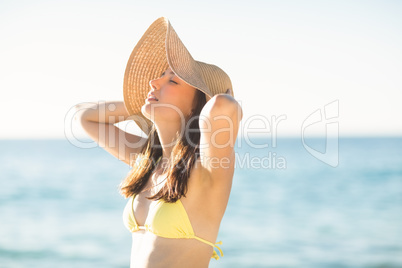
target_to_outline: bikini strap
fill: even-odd
[[[224,256],[222,251],[220,247],[215,244],[219,244],[222,245],[222,241],[218,241],[220,242],[215,243],[214,247],[216,247],[219,251],[222,258]],[[219,256],[216,251],[215,249],[213,252],[213,253],[212,257],[217,260],[219,260],[220,257]]]
[[[214,244],[206,240],[196,236],[194,236],[194,238],[200,241],[212,246],[214,248],[217,248],[220,253],[220,256],[217,254],[216,250],[214,249],[213,254],[211,258],[213,258],[217,260],[221,257],[223,257],[224,256],[222,251],[220,247],[216,245],[218,244],[222,245],[222,241],[220,241]]]

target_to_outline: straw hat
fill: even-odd
[[[131,54],[126,67],[123,86],[124,102],[126,108],[130,116],[145,133],[148,135],[153,123],[142,115],[141,108],[145,102],[146,97],[150,89],[149,82],[161,76],[164,71],[170,66],[171,70],[181,79],[190,85],[205,93],[208,100],[215,95],[221,93],[225,93],[229,88],[233,92],[232,85],[229,76],[217,66],[194,60],[178,36],[167,18],[161,17],[152,23],[135,47]]]

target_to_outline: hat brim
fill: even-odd
[[[229,78],[219,67],[194,60],[180,39],[167,18],[161,17],[152,23],[136,45],[131,54],[127,64],[124,77],[123,90],[124,103],[127,111],[130,115],[130,119],[134,120],[144,133],[148,135],[152,127],[152,122],[142,114],[141,109],[150,90],[149,82],[161,76],[164,71],[169,67],[183,81],[206,94],[208,100],[214,95],[220,93],[225,93],[226,88],[231,88],[231,83]]]

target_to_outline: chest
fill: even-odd
[[[145,197],[149,196],[151,195],[142,193],[138,195],[137,195],[134,200],[132,204],[132,207],[135,219],[137,223],[138,224],[142,226],[145,224],[147,218],[150,211],[155,208],[157,201],[150,200]]]
[[[158,201],[148,199],[147,197],[153,196],[165,186],[166,182],[166,175],[153,173],[150,177],[143,191],[135,196],[134,202],[132,204],[133,213],[138,225],[144,225],[152,212],[155,212],[158,208]],[[196,218],[201,215],[204,209],[206,209],[208,203],[206,198],[205,189],[211,185],[205,185],[205,183],[200,183],[200,175],[199,168],[195,165],[188,180],[186,197],[182,197],[181,200],[184,204],[185,210],[190,218]],[[204,202],[200,202],[201,199]]]
[[[146,197],[152,196],[158,192],[164,185],[166,181],[166,177],[159,175],[153,174],[148,180],[147,184],[142,192],[136,195],[133,203],[132,207],[136,220],[139,225],[144,225],[146,220],[149,213],[156,205],[158,201],[151,200]]]

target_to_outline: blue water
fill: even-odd
[[[222,249],[226,255],[218,261],[212,259],[210,267],[354,267],[387,268],[402,267],[402,138],[343,138],[339,140],[339,166],[333,167],[317,159],[308,153],[299,139],[278,139],[276,147],[257,149],[242,141],[237,151],[238,159],[242,160],[236,170],[229,204],[222,222],[218,239],[223,241]],[[131,236],[122,224],[122,213],[126,200],[118,194],[118,185],[130,169],[101,148],[84,149],[75,147],[66,140],[2,140],[0,147],[0,267],[98,267],[129,267]],[[325,152],[325,140],[309,139],[308,145]],[[264,167],[250,161],[258,161],[265,157]],[[268,141],[257,139],[253,143],[262,144]]]

